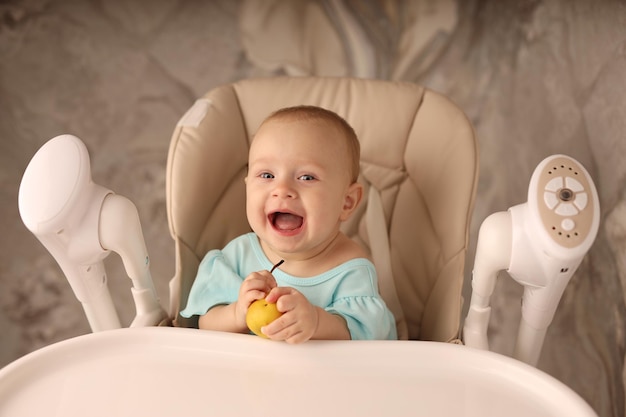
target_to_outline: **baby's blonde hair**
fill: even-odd
[[[263,122],[262,125],[271,120],[289,119],[296,120],[316,120],[325,122],[332,126],[337,128],[341,133],[347,144],[350,161],[350,177],[352,183],[356,182],[358,178],[360,170],[360,144],[357,136],[351,125],[343,118],[334,112],[320,107],[307,105],[300,105],[298,106],[288,107],[280,109],[270,114]]]

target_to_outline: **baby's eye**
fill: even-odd
[[[315,177],[313,176],[308,174],[304,174],[299,177],[300,180],[307,181],[311,181],[315,180]]]
[[[275,177],[270,173],[266,172],[265,172],[262,173],[258,176],[263,179],[271,179]]]

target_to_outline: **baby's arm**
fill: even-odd
[[[350,340],[350,333],[344,319],[338,315],[332,314],[319,307],[312,305],[303,294],[293,288],[287,287],[277,287],[271,291],[265,299],[269,302],[276,302],[278,310],[284,314],[261,330],[272,340],[284,340],[290,343],[300,343],[311,339],[326,340]]]
[[[217,305],[212,308],[203,315],[199,317],[198,326],[200,329],[207,330],[212,330],[228,332],[244,333],[246,329],[245,322],[243,329],[238,323],[236,319],[235,308],[235,303],[225,305]]]
[[[264,298],[276,285],[274,278],[268,271],[252,272],[241,284],[237,301],[231,304],[215,306],[199,318],[199,329],[244,333],[248,332],[245,318],[248,307],[255,300]]]

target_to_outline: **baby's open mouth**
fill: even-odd
[[[303,217],[295,214],[284,212],[274,212],[269,215],[269,219],[272,225],[278,230],[284,231],[288,231],[295,230],[301,227],[303,223]]]

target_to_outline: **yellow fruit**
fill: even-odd
[[[270,303],[263,299],[261,299],[253,302],[248,308],[246,316],[246,324],[251,331],[257,335],[262,337],[267,338],[261,331],[261,327],[266,326],[282,315],[282,313],[278,311],[277,307],[275,303]]]

